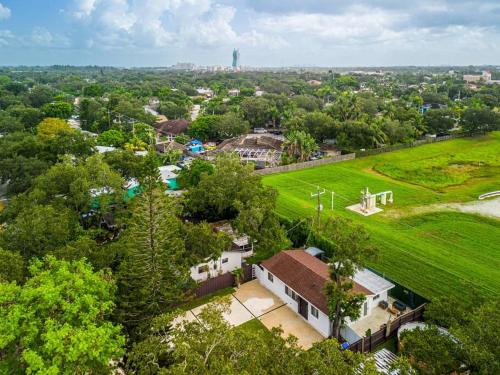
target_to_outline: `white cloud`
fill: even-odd
[[[338,15],[313,13],[311,14],[297,13],[285,15],[273,16],[268,16],[255,20],[254,25],[257,29],[261,30],[267,34],[273,34],[288,35],[292,38],[296,37],[324,42],[332,42],[344,44],[349,44],[353,43],[357,44],[362,41],[363,43],[380,42],[394,38],[398,34],[394,29],[395,22],[401,22],[406,16],[402,14],[397,15],[392,12],[362,7],[353,7],[348,12]]]
[[[262,34],[254,30],[238,33],[232,25],[237,11],[235,7],[216,3],[210,0],[75,0],[76,11],[71,12],[75,18],[89,23],[95,27],[95,31],[92,37],[94,47],[99,46],[103,48],[156,47],[183,46],[187,45],[204,46],[237,45],[241,43],[269,45],[282,45],[286,43],[280,38],[267,38]]]
[[[11,10],[7,7],[0,3],[0,20],[4,19],[8,19],[11,15]]]
[[[73,12],[72,11],[73,16],[77,18],[78,19],[82,19],[86,18],[90,16],[94,10],[96,5],[99,0],[75,0],[75,8]]]
[[[34,44],[42,46],[50,46],[54,39],[52,35],[47,29],[39,27],[35,27],[32,32],[31,36],[31,40]]]
[[[33,47],[38,47],[61,48],[68,47],[71,45],[71,41],[64,35],[51,33],[50,31],[43,27],[35,26],[32,30],[31,34],[27,35],[23,35],[16,38],[18,46]]]
[[[3,46],[7,46],[11,44],[11,43],[15,38],[13,34],[10,30],[0,30],[0,47]]]

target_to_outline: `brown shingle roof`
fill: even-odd
[[[187,120],[181,119],[174,120],[169,120],[157,123],[154,126],[157,132],[158,133],[163,135],[172,134],[178,135],[184,132],[188,129],[189,123]]]
[[[170,141],[172,142],[159,142],[155,144],[155,149],[159,152],[164,153],[170,150],[176,150],[183,151],[187,148],[183,145],[174,141]]]
[[[329,276],[329,268],[327,264],[309,254],[303,250],[288,250],[277,253],[272,257],[262,262],[261,265],[300,295],[324,313],[328,315],[327,299],[324,290],[325,284],[331,280]],[[353,281],[353,292],[368,295],[374,294],[371,291]]]

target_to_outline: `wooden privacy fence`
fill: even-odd
[[[406,323],[422,319],[425,308],[425,304],[424,304],[409,312],[400,316],[389,324],[384,324],[380,330],[355,342],[349,346],[349,350],[356,352],[370,352],[379,345],[387,341],[396,334],[400,326]]]
[[[231,287],[235,285],[235,280],[234,276],[230,273],[227,273],[208,279],[205,281],[200,283],[193,293],[199,298],[225,288]],[[242,283],[252,280],[252,265],[245,265],[242,267],[243,271],[243,280],[241,280]]]

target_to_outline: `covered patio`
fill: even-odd
[[[376,306],[369,315],[348,326],[359,336],[362,337],[366,336],[367,329],[373,333],[381,329],[381,326],[388,323],[389,320],[393,320],[397,318],[397,314],[392,314],[388,309],[384,309],[379,306]],[[389,306],[392,306],[392,303],[396,300],[389,296],[388,300]],[[402,314],[410,310],[407,308]]]

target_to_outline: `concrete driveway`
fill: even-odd
[[[309,349],[314,342],[322,341],[324,337],[307,323],[304,319],[291,309],[279,298],[260,284],[258,280],[253,280],[243,284],[231,295],[231,303],[229,313],[223,315],[225,320],[233,326],[237,326],[253,319],[258,319],[269,329],[280,326],[283,331],[283,337],[285,338],[290,335],[297,337],[299,346],[305,349]],[[183,321],[190,321],[195,320],[206,305],[202,305],[188,311],[174,320],[174,324],[178,324]]]
[[[325,338],[294,311],[285,305],[261,316],[259,319],[268,329],[275,327],[279,327],[283,330],[282,337],[285,338],[292,335],[298,338],[298,345],[304,349],[309,349],[316,342],[324,340]]]
[[[271,292],[260,284],[258,280],[252,280],[252,281],[242,284],[233,295],[236,299],[242,303],[254,317],[259,317],[285,304],[284,302]]]
[[[246,309],[244,305],[243,305],[233,296],[231,296],[231,303],[229,312],[223,314],[224,319],[232,326],[237,326],[255,318],[251,313],[251,312]],[[198,316],[206,305],[202,305],[190,310],[195,316]]]

